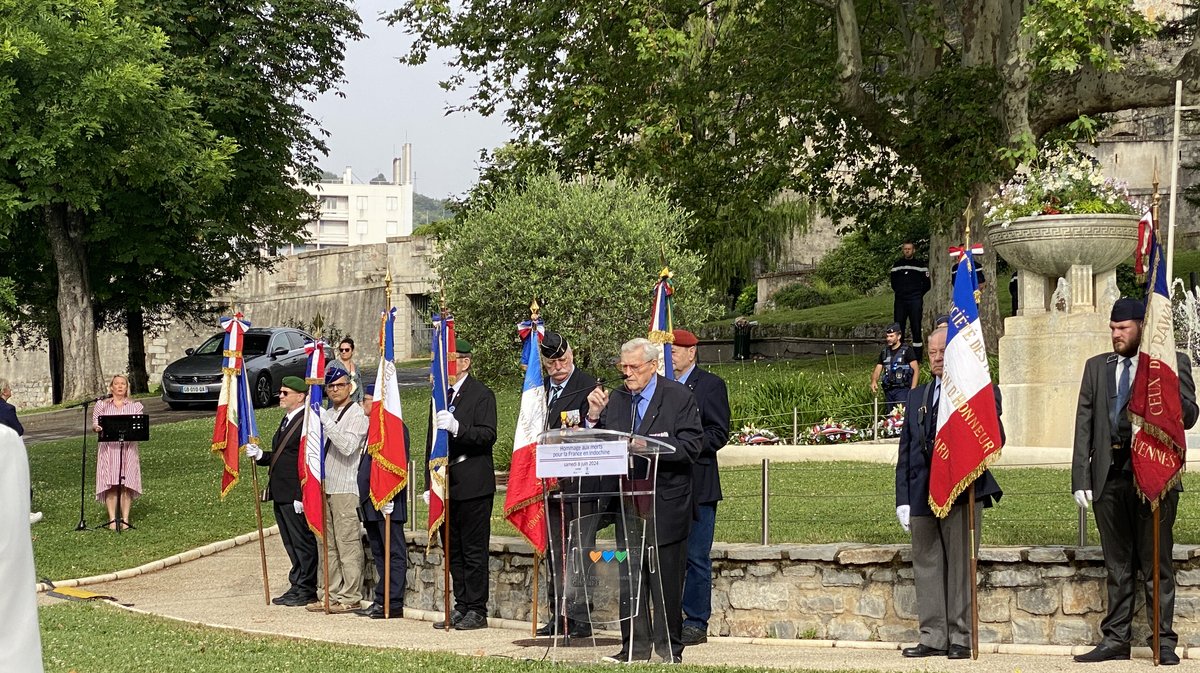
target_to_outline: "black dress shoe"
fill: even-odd
[[[450,614],[450,623],[451,627],[456,626],[463,619],[464,615],[457,610],[452,610]],[[433,628],[438,629],[445,629],[446,625],[444,620],[433,623]]]
[[[369,616],[372,611],[379,607],[376,603],[373,602],[365,608],[361,608],[354,610],[354,614],[361,616]]]
[[[473,630],[485,628],[488,626],[486,617],[474,611],[468,611],[454,627],[457,630]]]
[[[969,659],[971,656],[971,647],[963,645],[950,644],[947,653],[947,659]]]
[[[549,621],[549,622],[539,628],[536,632],[536,636],[542,637],[551,636],[556,634],[561,623],[561,619],[554,618]]]
[[[1160,647],[1159,660],[1160,665],[1177,665],[1180,663],[1180,659],[1173,648],[1167,647]]]
[[[681,641],[684,646],[692,646],[705,643],[707,642],[707,631],[697,626],[689,625],[684,625],[681,630]]]
[[[902,656],[910,658],[915,658],[937,656],[947,656],[947,650],[937,649],[923,644],[919,644],[913,647],[905,648],[902,651]]]
[[[572,620],[570,624],[570,628],[568,634],[570,638],[591,638],[593,631],[590,623],[576,621]]]
[[[289,589],[288,591],[275,598],[273,598],[271,602],[276,605],[285,605],[296,595],[293,589]]]
[[[1073,656],[1074,661],[1082,663],[1092,663],[1117,660],[1130,660],[1130,651],[1128,646],[1120,647],[1109,647],[1104,645],[1100,645],[1092,650],[1084,654]]]
[[[302,607],[317,600],[316,594],[295,594],[285,600],[281,601],[277,604],[290,607]]]

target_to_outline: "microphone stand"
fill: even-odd
[[[83,426],[81,456],[80,498],[79,511],[79,521],[74,530],[79,531],[87,530],[88,526],[85,519],[85,503],[87,451],[88,413],[88,407],[91,403],[91,400],[86,400],[81,403],[83,414]]]

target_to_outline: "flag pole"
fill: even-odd
[[[1153,513],[1152,522],[1152,544],[1153,558],[1152,583],[1152,658],[1154,666],[1160,665],[1159,649],[1160,645],[1160,522],[1161,510],[1154,501],[1151,505]],[[1176,156],[1172,159],[1171,206],[1171,225],[1169,229],[1169,251],[1173,246],[1173,235],[1175,184],[1175,177],[1177,170],[1177,160],[1180,86],[1181,82],[1176,80],[1175,141]],[[1158,222],[1160,202],[1158,169],[1156,161],[1154,168],[1151,210],[1152,226],[1156,228],[1153,236],[1158,237]],[[1167,265],[1168,298],[1171,293],[1171,252],[1167,252],[1166,260],[1158,260],[1159,265],[1165,261]],[[1149,279],[1147,288],[1152,288],[1156,280],[1156,273],[1151,269],[1147,275]],[[1149,299],[1148,291],[1145,299]]]
[[[975,512],[976,508],[975,497],[975,485],[972,481],[968,498],[968,546],[971,616],[971,652],[972,660],[978,660],[978,626],[977,557],[975,541],[977,536]],[[971,252],[971,223],[973,215],[973,196],[968,201],[964,214],[965,226],[964,232],[965,244],[965,255],[969,262],[968,266],[970,277],[968,281],[974,285],[975,279],[975,261]],[[977,288],[974,294],[974,300],[979,303],[980,295]]]
[[[452,628],[450,617],[451,611],[450,604],[451,580],[449,559],[450,553],[450,518],[449,513],[451,496],[450,489],[450,471],[452,467],[449,458],[449,450],[447,449],[446,483],[445,496],[442,504],[443,510],[443,521],[442,525],[443,539],[443,572],[444,588],[443,592],[444,610],[444,630],[448,632]],[[441,291],[441,309],[443,325],[443,332],[446,336],[447,350],[444,364],[447,368],[447,380],[452,386],[455,382],[448,373],[450,355],[448,347],[449,343],[446,321],[447,313],[444,290],[444,286]]]
[[[539,568],[541,559],[535,546],[534,553],[533,573],[531,585],[531,637],[536,638],[538,625],[539,591]],[[530,305],[530,328],[529,339],[534,339],[536,345],[538,337],[538,329],[537,322],[539,318],[540,307],[535,296]],[[537,358],[537,366],[541,367],[540,351],[535,347],[533,357]],[[531,361],[527,366],[535,366]],[[546,498],[543,494],[543,504]]]

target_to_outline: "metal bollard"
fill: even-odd
[[[761,545],[769,545],[769,458],[762,459],[761,478]]]
[[[793,420],[792,427],[793,431],[792,436],[792,445],[799,445],[798,426],[798,409],[795,407],[793,407]]]
[[[1087,545],[1087,525],[1088,521],[1087,516],[1087,508],[1079,508],[1078,525],[1078,546],[1082,547]]]
[[[879,400],[877,396],[873,396],[873,413],[872,417],[873,439],[878,440],[879,420]]]

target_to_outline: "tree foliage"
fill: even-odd
[[[700,286],[697,274],[704,261],[702,255],[682,249],[686,213],[668,203],[661,191],[622,178],[570,181],[548,174],[529,176],[520,188],[498,189],[489,208],[477,207],[444,233],[436,266],[449,308],[455,316],[457,333],[474,343],[476,355],[473,365],[483,376],[515,375],[520,355],[515,324],[529,317],[530,302],[537,299],[548,330],[563,333],[574,346],[577,364],[605,375],[624,341],[648,333],[652,289],[665,260],[674,273],[675,325],[692,328],[717,313],[711,294]]]

